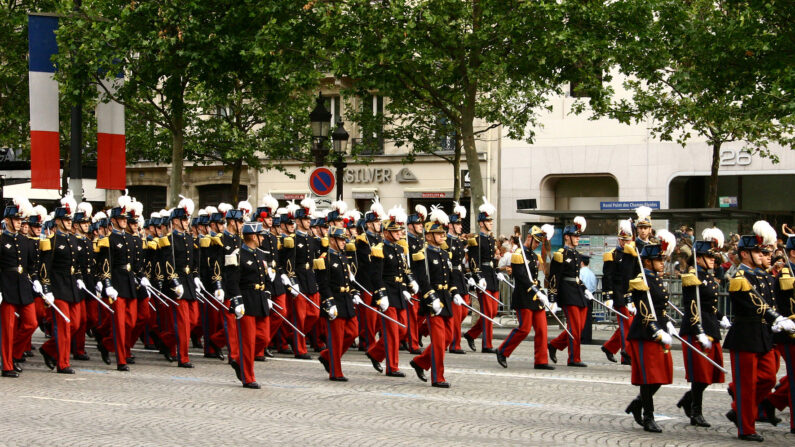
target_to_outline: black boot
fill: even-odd
[[[616,363],[617,361],[613,353],[608,350],[603,345],[601,348],[602,352],[606,355],[607,360],[611,362]]]
[[[691,410],[689,415],[690,419],[690,424],[694,426],[704,427],[708,427],[712,426],[704,419],[702,412],[702,405],[703,393],[708,385],[704,383],[693,382],[691,386],[692,393],[688,393],[691,401]]]
[[[775,415],[776,409],[768,399],[764,399],[759,405],[759,409],[764,412],[764,417],[759,417],[756,421],[770,423],[771,425],[776,426],[783,420]]]
[[[692,406],[691,391],[687,391],[679,401],[676,405],[678,408],[682,408],[688,418],[692,418],[692,414],[691,409]]]
[[[640,397],[638,396],[629,404],[625,411],[628,414],[632,414],[634,419],[639,426],[644,426],[643,420],[641,415],[642,409],[642,405]]]
[[[473,352],[476,351],[476,348],[474,340],[472,337],[466,334],[463,334],[463,338],[466,340],[469,347]]]
[[[624,351],[621,351],[621,365],[631,365],[631,359],[629,355]]]
[[[649,415],[645,415],[643,421],[644,431],[655,433],[661,433],[662,429],[659,427],[654,419],[654,414]]]
[[[660,387],[660,385],[656,384],[654,385],[641,385],[641,400],[643,411],[643,426],[645,431],[656,433],[662,432],[661,428],[659,427],[654,419],[654,407],[653,396]]]
[[[554,362],[552,363],[557,363],[556,350],[551,344],[548,344],[548,354],[549,358]]]

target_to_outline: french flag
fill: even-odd
[[[31,188],[48,189],[60,189],[59,113],[59,101],[58,84],[54,77],[56,68],[51,59],[58,52],[55,34],[58,24],[58,18],[50,16],[29,15],[29,78],[31,153]]]
[[[99,101],[96,107],[96,117],[98,130],[97,137],[97,188],[121,190],[126,189],[126,153],[124,105],[107,98],[113,97],[118,89],[123,83],[123,73],[114,78],[102,80],[102,84],[98,85]]]

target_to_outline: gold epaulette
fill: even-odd
[[[97,242],[97,247],[100,248],[109,248],[109,239],[108,236],[100,238]]]
[[[48,239],[40,239],[39,242],[39,248],[42,252],[51,250],[52,246],[51,245],[51,241]]]
[[[358,235],[357,234],[356,240],[359,241],[366,243],[368,243],[368,241],[366,236],[367,235],[363,233]]]
[[[356,250],[356,248],[355,243],[351,242],[347,242],[345,246],[345,251],[350,252],[355,252]]]
[[[453,254],[450,250],[448,253],[447,251],[449,259],[451,259],[452,261],[453,255]]]
[[[553,262],[563,263],[563,249],[561,249],[563,248],[559,249],[554,253],[552,258]]]
[[[637,257],[638,256],[635,243],[633,242],[629,242],[624,245],[624,253],[627,254]]]
[[[323,270],[326,268],[325,265],[325,260],[322,256],[321,258],[314,259],[313,264],[313,268],[316,270]]]
[[[612,262],[614,259],[613,254],[614,250],[610,250],[610,251],[604,253],[603,256],[603,262]]]
[[[384,257],[383,252],[383,243],[378,243],[378,244],[371,246],[371,256],[379,258],[383,258]]]
[[[738,270],[735,275],[730,281],[729,288],[729,292],[739,292],[737,291],[746,292],[752,289],[750,282],[745,278],[743,270]]]
[[[147,248],[151,250],[155,250],[158,249],[158,244],[156,241],[152,240],[153,241],[147,241]]]
[[[293,237],[289,236],[286,236],[282,238],[282,244],[284,248],[290,249],[294,248],[294,241]]]
[[[440,246],[443,250],[448,250],[449,248],[448,244],[447,243],[443,241]]]
[[[691,268],[691,271],[681,276],[682,284],[683,287],[698,286],[702,284],[695,272]]]
[[[321,246],[325,248],[327,248],[329,245],[329,241],[328,237],[325,237],[321,238]]]
[[[419,261],[423,261],[425,258],[424,251],[418,251],[418,252],[411,255],[412,261],[418,262]]]
[[[645,282],[643,276],[643,272],[635,278],[629,281],[629,291],[648,291],[649,289]]]
[[[478,244],[477,237],[471,237],[473,238],[469,238],[467,241],[468,246],[472,247],[474,246],[478,246]]]
[[[223,246],[223,243],[220,236],[210,236],[209,238],[213,244],[220,246]]]
[[[779,277],[780,289],[783,290],[792,290],[795,283],[795,277],[793,277],[788,267],[782,269]]]
[[[521,249],[518,249],[512,254],[511,259],[511,263],[514,264],[523,264],[524,262],[523,256],[521,252]]]
[[[199,241],[199,246],[202,248],[207,248],[211,246],[212,240],[208,237],[202,237]]]
[[[169,247],[171,246],[168,236],[165,236],[158,239],[158,245],[160,248]]]

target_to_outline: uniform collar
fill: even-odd
[[[333,248],[329,247],[328,251],[329,251],[330,254],[339,254],[340,252]]]
[[[296,233],[294,234],[302,236],[306,236],[308,233],[303,231],[299,229],[296,229]]]
[[[124,232],[118,229],[114,228],[112,228],[111,231],[113,234],[120,235],[124,235]],[[175,229],[174,231],[176,231]]]
[[[485,237],[489,237],[491,235],[488,233],[486,233],[482,231],[480,231],[479,234]]]
[[[247,245],[243,243],[241,248],[249,252],[255,252],[255,249],[251,248]]]
[[[419,238],[415,235],[409,232],[407,232],[407,237],[409,237],[413,239],[417,239]]]
[[[646,268],[644,268],[645,274],[652,277],[657,277],[657,272],[654,271]]]
[[[388,240],[389,239],[384,238],[383,241],[384,245],[392,247],[395,246],[395,243]]]
[[[3,234],[7,235],[12,236],[12,237],[17,235],[17,233],[15,232],[13,233],[9,231],[6,229],[4,229],[3,232]]]

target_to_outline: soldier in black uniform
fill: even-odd
[[[345,246],[347,242],[347,235],[345,229],[341,227],[331,226],[328,233],[329,241],[329,247],[327,256],[319,258],[315,265],[321,297],[328,327],[327,348],[320,353],[319,360],[329,374],[329,379],[333,381],[348,381],[341,370],[341,358],[356,338],[358,331],[357,327],[356,306],[362,302],[359,292],[352,284],[351,279],[354,275],[351,262],[345,252]]]
[[[173,230],[165,237],[161,239],[160,246],[164,261],[165,280],[167,287],[167,292],[173,300],[177,301],[179,305],[171,307],[174,324],[162,335],[163,341],[171,350],[172,357],[176,352],[179,367],[188,368],[193,368],[188,355],[189,344],[192,330],[198,326],[199,320],[198,295],[200,287],[200,281],[198,275],[199,255],[197,246],[192,235],[188,232],[189,221],[194,209],[193,200],[186,198],[182,198],[177,207],[172,210],[169,216]]]
[[[623,220],[619,222],[618,240],[618,246],[603,255],[603,267],[602,290],[605,305],[612,307],[629,318],[627,319],[617,317],[618,327],[612,336],[601,348],[609,361],[616,362],[614,354],[621,351],[621,365],[631,365],[627,349],[626,337],[632,322],[632,317],[636,311],[635,307],[630,298],[628,291],[629,281],[634,277],[633,273],[639,269],[637,261],[637,254],[634,247],[633,241],[632,225],[629,220]]]
[[[93,207],[89,202],[81,202],[77,207],[73,220],[72,230],[77,242],[77,257],[84,284],[88,288],[93,288],[96,283],[96,270],[93,245],[89,236]],[[78,327],[75,331],[72,340],[72,353],[75,360],[85,361],[90,359],[85,350],[86,331],[89,327],[88,308],[98,304],[89,296],[88,291],[80,290],[81,299],[78,303],[80,319],[77,323]]]
[[[411,277],[409,279],[409,287],[413,298],[418,300],[419,285],[416,280],[417,272],[420,268],[425,268],[418,262],[414,262],[412,258],[423,250],[425,243],[423,240],[423,226],[428,214],[427,209],[422,205],[415,205],[415,213],[408,215],[407,222],[407,230],[406,245],[408,249],[407,258]],[[408,351],[413,354],[421,354],[420,350],[422,333],[419,326],[424,325],[419,311],[419,307],[414,304],[411,299],[408,299],[406,308],[407,336],[404,342]]]
[[[287,290],[280,277],[285,274],[284,270],[279,260],[279,251],[280,245],[279,238],[271,231],[274,224],[274,217],[278,208],[278,201],[268,193],[263,199],[263,205],[257,209],[255,214],[265,230],[260,247],[263,251],[268,266],[269,276],[272,276],[270,284],[271,290],[271,300],[279,307],[269,315],[269,332],[267,340],[269,346],[275,339],[278,331],[284,324],[282,318],[275,314],[277,310],[283,317],[288,317]],[[266,346],[262,353],[266,356],[273,356]]]
[[[43,288],[39,281],[30,245],[26,237],[18,233],[22,219],[30,214],[33,206],[24,198],[14,198],[13,203],[5,207],[3,215],[5,226],[0,237],[0,295],[0,322],[2,358],[2,376],[16,378],[22,369],[14,359],[22,359],[31,337],[37,326],[36,312],[33,303],[33,292],[42,293]]]
[[[588,306],[587,290],[580,280],[581,255],[577,250],[579,238],[586,225],[584,218],[577,216],[574,220],[574,224],[565,226],[563,231],[564,247],[554,253],[550,267],[549,283],[550,301],[555,302],[562,308],[566,316],[568,332],[574,337],[570,337],[564,330],[548,344],[550,359],[557,364],[556,351],[569,348],[567,366],[582,367],[588,366],[581,361],[580,352],[581,334],[585,324]]]
[[[534,349],[534,368],[548,370],[555,369],[548,362],[546,308],[550,306],[548,298],[539,288],[539,271],[543,271],[543,260],[534,251],[547,239],[545,234],[538,226],[533,226],[528,234],[524,244],[511,255],[511,269],[515,286],[512,297],[511,308],[516,311],[519,324],[518,328],[514,328],[496,352],[497,360],[500,365],[507,369],[507,359],[516,348],[529,334],[531,329],[535,326]],[[528,277],[528,269],[532,277]]]
[[[453,213],[449,215],[449,221],[447,238],[446,243],[451,254],[452,273],[451,278],[451,284],[456,287],[465,304],[471,303],[467,289],[467,283],[465,275],[467,268],[466,254],[467,252],[467,243],[466,239],[462,237],[463,233],[463,219],[466,217],[467,209],[456,202],[453,209]],[[449,348],[450,353],[457,354],[465,354],[465,351],[461,349],[461,326],[469,311],[465,306],[453,303],[452,309],[453,315],[453,330],[452,341]]]
[[[382,242],[381,229],[381,222],[386,216],[381,203],[376,199],[371,206],[370,211],[366,212],[359,225],[360,229],[355,241],[356,253],[356,273],[355,277],[357,286],[363,294],[363,300],[369,305],[374,305],[373,289],[375,285],[371,278],[371,247],[375,246]],[[357,310],[357,314],[360,327],[359,332],[360,350],[366,350],[375,345],[378,319],[376,315],[360,306]]]
[[[370,276],[372,283],[374,304],[378,306],[382,312],[393,320],[398,320],[399,314],[405,307],[405,299],[404,294],[408,294],[407,277],[407,268],[404,249],[397,242],[402,239],[406,220],[405,211],[398,205],[389,210],[388,218],[382,221],[383,234],[384,238],[383,242],[371,247],[370,260]],[[392,377],[405,377],[404,373],[399,370],[398,354],[400,341],[405,335],[406,328],[381,316],[381,326],[380,339],[369,347],[366,354],[377,371],[382,372],[380,362],[386,360],[386,375]]]
[[[738,244],[740,254],[741,264],[735,275],[730,281],[729,294],[735,314],[733,321],[723,345],[731,352],[732,382],[730,386],[733,396],[732,408],[725,416],[738,426],[738,437],[745,440],[762,441],[764,438],[756,432],[755,425],[759,405],[767,395],[776,382],[776,359],[773,350],[773,332],[795,332],[795,322],[779,314],[775,309],[773,292],[768,285],[768,273],[762,268],[763,260],[761,241],[767,237],[766,231],[755,224],[755,234],[742,236]],[[773,233],[772,237],[775,241],[775,231],[770,228]]]
[[[70,191],[61,201],[61,206],[55,209],[54,217],[56,224],[55,234],[41,250],[41,276],[44,289],[44,299],[51,306],[57,306],[61,313],[52,310],[53,336],[38,349],[45,361],[46,366],[52,369],[57,366],[58,373],[74,374],[74,370],[70,367],[71,340],[79,327],[81,317],[79,304],[83,299],[81,289],[85,288],[83,281],[78,249],[81,246],[72,232],[72,217],[78,206]]]
[[[263,349],[268,331],[268,317],[272,304],[268,285],[271,281],[267,271],[267,265],[265,255],[259,248],[264,230],[260,222],[244,223],[242,229],[244,242],[239,251],[239,264],[228,268],[237,270],[238,282],[226,284],[226,289],[231,297],[230,312],[237,317],[238,344],[239,358],[233,358],[231,363],[244,387],[258,390],[260,386],[256,381],[254,370],[254,356],[258,350]]]
[[[629,331],[628,338],[631,352],[632,370],[631,382],[640,387],[640,394],[627,406],[626,413],[632,414],[636,422],[649,432],[658,433],[662,431],[654,419],[654,407],[653,396],[662,385],[672,383],[673,365],[670,350],[672,340],[671,333],[676,331],[666,313],[669,294],[662,277],[665,258],[674,250],[675,238],[668,231],[661,232],[661,243],[648,243],[640,252],[645,271],[630,281],[630,291],[638,309],[638,316],[634,319]]]
[[[145,242],[140,232],[140,221],[143,211],[143,203],[136,201],[134,197],[131,201],[127,210],[127,232],[131,237],[132,242],[131,246],[134,258],[133,265],[138,267],[141,277],[147,278],[147,282],[150,276],[147,267],[147,253],[150,249],[150,245]],[[135,356],[130,352],[140,336],[143,332],[147,323],[150,318],[150,298],[149,293],[143,285],[139,284],[136,290],[135,316],[130,322],[128,329],[127,339],[129,356],[128,363],[135,364]]]
[[[221,305],[224,301],[224,290],[218,283],[222,281],[223,251],[223,244],[220,235],[210,230],[210,221],[212,214],[218,212],[217,207],[209,206],[199,212],[198,220],[200,256],[199,274],[202,284],[207,291],[213,291],[213,299],[219,303],[211,305],[207,296],[202,308],[202,317],[201,322],[204,341],[204,358],[216,358],[220,360],[224,360],[222,349],[226,342],[225,334],[223,328],[223,314]],[[220,339],[216,345],[213,338],[217,333]]]
[[[419,304],[419,314],[425,316],[430,338],[430,343],[421,354],[414,357],[410,364],[421,381],[427,381],[424,371],[430,369],[432,386],[442,388],[450,387],[444,376],[444,353],[452,341],[453,327],[453,301],[463,302],[459,290],[451,282],[452,272],[449,253],[442,247],[446,239],[446,227],[449,223],[449,218],[440,207],[432,206],[428,221],[425,225],[425,245],[418,255],[414,257],[417,277],[421,296]]]
[[[468,285],[479,288],[479,298],[481,312],[492,319],[496,316],[499,306],[499,283],[502,273],[497,273],[496,268],[499,258],[495,240],[491,232],[496,208],[483,198],[485,203],[479,207],[478,221],[479,233],[468,241],[468,253],[472,276],[468,281]],[[480,318],[464,336],[470,348],[475,351],[474,339],[482,335],[482,353],[493,353],[497,351],[492,347],[493,324],[485,318]],[[491,296],[486,295],[483,290],[487,291]]]

